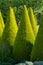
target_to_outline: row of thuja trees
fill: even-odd
[[[37,24],[37,21],[34,15],[33,11],[31,7],[29,9],[29,15],[28,12],[26,5],[23,6],[23,11],[21,16],[19,28],[17,25],[16,20],[13,9],[10,7],[7,13],[6,22],[6,24],[4,24],[3,19],[0,11],[0,61],[2,61],[6,62],[12,58],[13,59],[18,62],[18,61],[29,60],[29,61],[32,60],[32,61],[39,60],[43,60],[43,14],[41,18],[40,28]]]

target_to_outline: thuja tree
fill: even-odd
[[[34,43],[33,49],[31,55],[31,60],[33,61],[37,60],[38,61],[43,61],[43,15],[42,13],[40,24],[39,30],[36,38],[35,45]]]
[[[0,39],[1,37],[2,36],[5,25],[3,19],[1,11],[0,12]]]
[[[27,9],[25,5],[24,4],[23,11],[23,12],[20,24],[16,38],[14,43],[13,52],[13,56],[14,60],[18,61],[25,60],[30,60],[30,56],[32,49],[32,47],[34,43],[34,39],[35,39],[33,31],[31,26],[30,19],[29,18]]]
[[[3,33],[0,43],[0,61],[3,61],[5,62],[10,59],[8,58],[11,57],[12,50],[13,44],[14,40],[15,42],[16,33],[17,35],[18,25],[17,27],[15,16],[12,8],[10,7],[8,11],[8,14],[7,15],[5,27]]]

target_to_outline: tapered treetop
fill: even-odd
[[[22,29],[25,34],[26,35],[25,38],[32,43],[34,42],[34,35],[33,31],[30,20],[26,6],[27,5],[24,5],[22,17],[20,25],[19,29],[20,27],[19,31],[20,29],[22,34]],[[23,33],[23,35],[24,35],[24,34]]]
[[[6,21],[6,24],[3,35],[5,40],[6,40],[12,45],[13,45],[14,39],[15,39],[18,28],[16,21],[14,12],[12,8],[10,6],[8,13]]]
[[[42,13],[40,24],[39,30],[37,35],[36,39],[32,52],[31,56],[31,60],[35,60],[34,61],[36,60],[43,61],[43,15]]]
[[[5,25],[3,20],[1,12],[0,13],[0,38],[1,38]]]
[[[27,9],[25,5],[24,4],[23,11],[23,12],[20,24],[16,38],[15,42],[14,43],[13,53],[14,57],[13,56],[14,60],[18,61],[23,60],[29,60],[30,58],[30,56],[32,48],[34,41],[34,34],[30,23],[30,19],[29,18]]]
[[[0,43],[1,48],[0,49],[0,57],[1,55],[0,59],[1,58],[0,60],[2,60],[4,61],[5,60],[6,62],[7,58],[8,60],[11,54],[11,50],[10,52],[11,48],[11,45],[12,47],[15,40],[16,34],[17,34],[18,26],[17,26],[15,17],[13,9],[10,7],[8,13],[5,26],[4,30]],[[2,57],[2,55],[3,55],[3,56]]]
[[[36,18],[34,15],[32,8],[30,6],[29,11],[29,15],[31,23],[34,33],[35,37],[37,34],[38,30]]]

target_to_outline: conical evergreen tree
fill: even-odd
[[[32,8],[30,6],[29,11],[29,15],[31,23],[34,33],[35,37],[36,36],[38,31],[37,22],[36,17],[34,15]]]
[[[5,61],[7,61],[9,58],[11,54],[10,48],[11,49],[12,48],[11,45],[13,46],[13,43],[15,39],[18,28],[16,22],[16,21],[13,10],[10,6],[10,8],[8,12],[7,18],[4,31],[0,42],[0,60]]]
[[[2,17],[1,10],[0,12],[0,38],[1,38],[5,25]]]
[[[31,60],[34,61],[36,60],[43,61],[43,15],[42,13],[40,24],[39,30],[37,35],[35,43],[31,54]]]
[[[25,5],[24,4],[23,11],[23,12],[21,20],[20,26],[18,30],[18,31],[14,44],[13,52],[14,58],[13,56],[14,60],[18,61],[23,60],[29,60],[30,58],[30,56],[32,48],[34,41],[34,36],[32,28],[30,22],[27,9]]]

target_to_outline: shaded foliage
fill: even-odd
[[[0,1],[0,8],[3,14],[3,17],[6,23],[6,15],[7,15],[6,11],[8,10],[9,6],[16,7],[17,9],[15,15],[16,13],[17,21],[21,20],[20,19],[22,10],[21,12],[21,8],[22,9],[24,4],[27,5],[28,8],[31,7],[34,9],[32,10],[39,11],[39,8],[41,11],[40,7],[41,8],[43,4],[43,0],[3,0],[5,1],[1,0]],[[37,13],[37,12],[36,11],[36,13]]]

